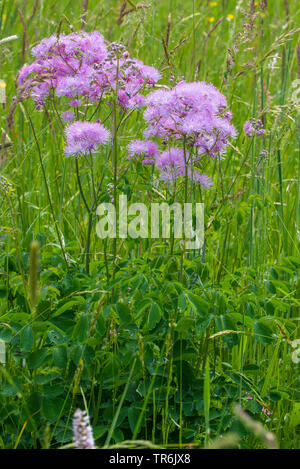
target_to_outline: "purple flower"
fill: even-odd
[[[269,416],[270,414],[271,416],[271,412],[269,411],[267,411],[269,410],[264,407],[262,407],[262,411],[264,414]]]
[[[130,99],[129,104],[129,108],[132,109],[136,108],[140,108],[144,107],[146,103],[146,99],[143,95],[139,94],[137,94]]]
[[[127,109],[129,104],[130,99],[130,95],[123,90],[119,90],[118,93],[118,101],[121,107],[124,107],[122,108]]]
[[[91,33],[80,32],[67,35],[54,35],[48,38],[43,39],[40,43],[32,49],[32,55],[37,59],[30,65],[24,65],[19,74],[19,83],[25,87],[25,94],[32,96],[39,107],[48,96],[52,88],[55,89],[58,87],[58,96],[65,95],[73,97],[82,92],[87,93],[87,86],[91,86],[88,77],[90,76],[93,65],[104,60],[107,54],[107,49],[105,45],[103,36],[96,31]]]
[[[95,446],[92,430],[90,425],[89,418],[86,412],[79,409],[77,409],[74,414],[73,425],[73,440],[77,449],[96,449]]]
[[[196,82],[190,83],[180,82],[170,90],[160,89],[149,94],[147,98],[147,107],[144,114],[147,125],[145,136],[163,138],[167,141],[180,140],[185,139],[187,146],[195,146],[199,157],[205,155],[214,157],[223,153],[228,145],[229,138],[235,138],[237,134],[235,129],[231,122],[232,114],[227,108],[226,98],[211,84],[207,84],[204,82]]]
[[[250,121],[246,121],[244,124],[243,129],[247,136],[251,137],[255,135],[260,135],[265,134],[265,129],[263,128],[263,124],[261,120],[252,118]]]
[[[66,96],[70,98],[76,98],[79,96],[84,96],[89,94],[89,89],[90,85],[89,81],[86,76],[82,75],[76,75],[70,76],[62,77],[58,82],[56,89],[56,93],[58,97],[62,96]]]
[[[185,177],[185,174],[191,180],[195,183],[200,184],[205,187],[208,187],[212,185],[211,179],[206,175],[200,173],[197,169],[193,168],[189,153],[184,154],[184,150],[181,148],[171,148],[161,153],[156,159],[156,166],[161,170],[160,176],[162,180],[175,182],[176,179],[180,177]]]
[[[142,165],[154,165],[155,163],[155,161],[151,159],[145,159],[143,160],[142,161]]]
[[[160,73],[153,67],[148,66],[136,59],[132,59],[127,51],[119,55],[119,50],[124,49],[123,45],[111,45],[111,52],[107,48],[102,35],[96,31],[90,33],[82,32],[66,35],[55,35],[44,39],[32,49],[32,54],[36,59],[33,64],[23,66],[19,74],[19,83],[23,86],[25,95],[33,97],[38,106],[40,107],[53,89],[59,97],[64,96],[77,100],[81,97],[85,97],[92,102],[96,102],[103,97],[117,91],[119,105],[125,110],[145,106],[145,98],[142,94],[146,88],[151,88],[160,79]],[[40,88],[43,83],[44,88]]]
[[[103,36],[99,32],[95,31],[91,33],[87,33],[83,31],[77,33],[72,33],[68,35],[53,35],[49,38],[45,38],[36,46],[32,50],[32,55],[41,61],[51,56],[58,56],[66,60],[72,59],[79,60],[91,65],[92,64],[103,60],[107,54],[107,49],[105,45]]]
[[[145,65],[142,61],[135,59],[133,59],[133,65],[138,71],[143,80],[144,81],[148,84],[153,85],[161,78],[159,71],[155,68],[151,66]]]
[[[18,79],[21,86],[25,81],[27,77],[33,73],[37,73],[39,72],[41,67],[39,63],[34,62],[34,63],[30,65],[26,64],[22,67],[20,71],[19,70]]]
[[[69,105],[75,108],[80,106],[81,105],[81,101],[77,99],[71,101],[70,100]]]
[[[90,122],[77,121],[67,126],[65,131],[66,135],[67,143],[65,150],[66,155],[76,155],[93,153],[98,151],[100,145],[105,144],[109,139],[110,135],[109,131],[102,125],[103,124]]]
[[[211,179],[208,175],[202,174],[197,170],[194,170],[192,173],[189,169],[188,175],[190,179],[194,182],[198,184],[200,184],[204,187],[210,187],[214,184],[213,183]]]
[[[68,122],[72,121],[75,117],[75,116],[74,112],[70,111],[65,111],[67,112],[63,112],[61,115],[62,118],[65,123]]]
[[[147,165],[151,165],[155,164],[155,158],[159,155],[158,148],[155,142],[147,140],[133,140],[128,146],[128,157],[131,158],[138,156],[143,158],[142,164]]]
[[[172,169],[179,176],[183,176],[185,173],[185,163],[184,150],[180,148],[171,148],[161,153],[157,159],[156,164],[157,167],[163,169]],[[190,154],[186,154],[186,160],[188,160]]]

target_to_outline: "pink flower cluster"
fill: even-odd
[[[266,132],[263,126],[263,124],[261,120],[259,119],[254,119],[254,118],[249,121],[246,121],[244,124],[243,129],[247,136],[251,137],[255,135],[262,135]]]
[[[97,152],[101,144],[107,143],[110,137],[110,133],[102,124],[94,122],[82,121],[75,121],[75,122],[67,126],[65,132],[67,141],[67,145],[65,149],[66,155],[82,155]]]
[[[267,408],[263,407],[262,410],[262,412],[266,415],[270,416],[271,414],[271,413]]]
[[[137,156],[141,157],[141,161],[143,165],[155,165],[160,171],[160,178],[164,181],[170,181],[175,182],[179,177],[183,177],[187,174],[188,178],[194,182],[207,187],[212,185],[211,179],[206,175],[201,174],[198,169],[194,167],[191,163],[189,152],[184,153],[183,148],[171,147],[164,151],[160,152],[156,143],[149,140],[133,140],[128,147],[128,154],[129,158],[136,158]]]
[[[124,110],[144,106],[145,98],[142,93],[145,88],[152,87],[160,78],[159,72],[153,67],[145,65],[139,60],[131,58],[123,45],[114,43],[106,45],[103,36],[97,31],[89,33],[83,31],[66,35],[54,35],[44,39],[32,49],[32,54],[36,59],[32,64],[23,66],[19,74],[19,84],[23,87],[24,93],[32,96],[38,108],[42,107],[47,97],[54,91],[58,97],[64,96],[70,99],[69,104],[74,107],[79,107],[82,99],[92,102],[96,102],[103,97],[112,93],[117,94],[119,104]]]
[[[156,143],[152,141],[148,140],[134,140],[129,144],[128,149],[128,156],[130,159],[138,156],[142,158],[142,165],[151,165],[155,164],[155,159],[159,154],[158,147]]]
[[[182,148],[173,147],[166,150],[160,154],[156,161],[156,165],[161,171],[161,179],[167,181],[175,181],[179,177],[183,177],[187,175],[189,179],[193,181],[206,187],[211,186],[212,182],[210,178],[206,175],[200,174],[199,170],[192,166],[189,153],[184,151]]]
[[[231,124],[232,114],[227,108],[226,98],[211,84],[207,84],[204,82],[197,82],[187,83],[182,81],[170,90],[157,90],[149,94],[146,101],[147,105],[144,115],[147,125],[145,136],[162,138],[166,141],[185,140],[187,146],[195,147],[198,158],[204,155],[212,157],[218,156],[224,152],[228,144],[229,138],[236,138],[236,131],[233,125]]]
[[[269,416],[271,415],[271,411],[270,411],[265,407],[263,406],[261,410],[264,414]],[[250,393],[246,391],[246,394],[245,399],[248,400],[253,400],[253,398],[250,394]]]
[[[73,439],[76,449],[95,449],[95,446],[92,429],[90,425],[89,417],[86,412],[79,409],[77,409],[74,414],[73,423]]]
[[[151,142],[150,140],[132,142],[129,146],[129,157],[135,155],[142,156],[142,164],[154,164],[161,172],[161,179],[168,181],[183,177],[187,175],[189,179],[204,186],[211,186],[212,182],[209,177],[199,172],[199,166],[205,156],[215,157],[224,154],[230,138],[235,138],[237,134],[235,129],[231,122],[232,114],[227,108],[226,98],[212,85],[201,82],[186,83],[182,81],[170,89],[161,89],[151,92],[146,99],[146,109],[143,116],[147,124],[145,134],[146,138],[152,137],[160,139],[163,144],[181,144],[180,147],[169,146],[167,150],[160,153],[157,148],[153,154],[149,155],[148,148]],[[182,147],[186,148],[185,152]]]
[[[44,39],[31,50],[35,60],[31,65],[24,65],[19,73],[19,82],[23,95],[33,97],[37,108],[43,107],[48,97],[64,97],[70,107],[60,114],[62,121],[67,124],[65,131],[67,144],[65,150],[66,155],[75,155],[95,153],[101,145],[108,142],[110,134],[100,122],[79,121],[79,110],[72,112],[83,104],[111,104],[113,99],[124,112],[134,108],[145,107],[144,118],[147,125],[145,132],[145,140],[134,140],[128,147],[128,158],[141,158],[142,165],[155,165],[164,181],[174,181],[178,178],[187,176],[193,182],[209,187],[212,183],[210,178],[200,172],[203,156],[216,157],[225,153],[230,138],[236,138],[236,131],[231,122],[232,115],[227,106],[226,98],[213,85],[202,82],[186,83],[183,79],[170,89],[159,89],[150,93],[147,98],[143,95],[146,89],[151,89],[160,78],[160,73],[153,67],[131,57],[122,44],[105,42],[103,36],[97,31],[89,33],[82,31],[78,33],[53,35]],[[158,138],[164,148],[160,152],[158,144],[149,138]]]

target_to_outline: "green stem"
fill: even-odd
[[[91,238],[91,234],[93,222],[93,214],[91,211],[89,214],[88,225],[86,243],[85,252],[86,268],[86,272],[88,276],[90,272],[90,250]]]
[[[67,269],[68,270],[70,269],[69,268],[65,252],[60,234],[58,227],[58,222],[54,212],[54,210],[51,198],[50,191],[48,184],[46,175],[42,159],[41,151],[40,146],[38,141],[33,123],[29,114],[26,109],[25,104],[23,104],[26,114],[30,123],[31,128],[33,133],[37,148],[38,152],[39,159],[45,185],[48,199],[52,216],[55,228],[61,249]]]

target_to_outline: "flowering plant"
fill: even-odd
[[[91,233],[97,207],[104,180],[108,176],[107,187],[112,187],[111,200],[117,202],[121,168],[125,161],[121,159],[119,136],[123,125],[135,109],[144,108],[145,140],[132,139],[127,150],[127,157],[133,161],[140,160],[143,166],[152,166],[152,176],[155,171],[161,183],[178,189],[180,181],[184,181],[184,200],[188,201],[188,190],[193,193],[194,183],[209,188],[212,184],[211,178],[202,172],[204,158],[223,158],[230,138],[235,138],[237,134],[232,122],[232,114],[228,108],[225,96],[212,85],[204,82],[187,83],[182,79],[170,89],[166,86],[153,90],[161,76],[157,69],[131,57],[122,44],[108,43],[98,31],[87,33],[82,31],[78,33],[52,35],[44,39],[31,50],[35,61],[29,65],[25,64],[19,72],[19,101],[32,97],[38,110],[45,109],[46,114],[51,106],[65,140],[65,156],[75,156],[76,174],[80,195],[88,214],[88,219],[85,252],[86,270],[89,274]],[[93,154],[106,154],[100,176],[93,162]],[[87,195],[83,189],[82,172],[88,173],[92,193]],[[116,259],[116,240],[113,244],[113,259]],[[150,184],[154,182],[151,176]]]

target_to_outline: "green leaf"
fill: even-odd
[[[178,308],[180,312],[184,312],[186,309],[186,296],[184,294],[180,294],[182,295],[179,295],[178,300]]]
[[[82,297],[78,296],[76,300],[69,301],[67,302],[62,306],[54,312],[53,317],[56,317],[64,313],[66,311],[75,309],[74,308],[74,307],[86,302],[86,300]]]
[[[23,351],[28,352],[30,352],[32,350],[34,343],[34,336],[33,332],[32,327],[28,325],[22,329],[21,328],[20,337],[20,347]]]
[[[43,400],[42,409],[42,413],[43,415],[48,421],[53,422],[57,419],[57,415],[58,416],[61,409],[62,403],[63,405],[63,400],[59,398],[60,399],[54,399],[44,398]]]
[[[93,430],[94,439],[96,440],[100,438],[105,435],[108,430],[107,426],[103,425],[101,425],[94,427]]]
[[[59,331],[55,330],[51,330],[47,332],[48,336],[48,337],[51,343],[54,344],[58,345],[64,343],[64,337]]]
[[[21,380],[15,377],[11,379],[10,382],[2,386],[1,385],[0,395],[6,397],[14,396],[17,395],[18,392],[20,392],[22,384]]]
[[[272,391],[269,393],[269,397],[270,401],[275,402],[277,402],[281,400],[283,396],[282,393],[276,391]]]
[[[131,320],[131,313],[129,308],[126,304],[122,303],[117,303],[115,306],[117,312],[120,318],[123,323],[129,323]]]
[[[78,342],[82,343],[86,339],[89,329],[89,319],[87,314],[85,314],[80,316],[75,327],[73,331],[73,338],[77,340]]]
[[[10,342],[14,335],[12,329],[6,326],[0,326],[0,340],[4,341],[5,342]]]
[[[267,391],[267,390],[270,386],[274,371],[278,365],[277,366],[278,360],[278,354],[281,341],[282,340],[278,339],[275,349],[272,355],[272,357],[269,363],[268,368],[264,382],[261,392],[262,396],[264,397]]]
[[[44,362],[48,354],[48,349],[44,349],[37,350],[31,353],[28,358],[27,362],[30,369],[35,369],[41,366]]]
[[[0,287],[0,298],[6,298],[8,293],[8,289],[5,287]]]
[[[139,411],[134,407],[130,407],[128,410],[128,419],[131,431],[133,433],[137,423],[139,416]]]
[[[44,385],[52,381],[58,377],[59,375],[58,373],[54,372],[51,372],[47,373],[43,373],[38,375],[36,379],[37,384],[40,385]]]
[[[289,420],[290,426],[295,427],[299,425],[300,425],[300,404],[299,402],[295,402],[292,410],[290,414],[290,418]]]
[[[160,308],[157,303],[152,303],[150,309],[148,316],[148,324],[149,330],[152,330],[161,319],[162,313]]]
[[[189,293],[185,294],[195,312],[196,313],[202,316],[208,314],[209,310],[209,305],[206,300],[205,300],[201,297],[189,292]]]
[[[178,322],[176,328],[177,332],[181,333],[185,333],[189,331],[189,329],[193,327],[195,322],[194,318],[187,316],[183,316]]]
[[[273,282],[269,281],[268,281],[266,285],[267,285],[267,290],[272,294],[276,294],[276,287],[275,287]]]
[[[259,321],[255,321],[254,326],[254,332],[256,340],[257,340],[262,343],[262,344],[267,345],[271,344],[273,341],[272,333],[272,329],[270,327],[260,320]]]
[[[243,371],[245,372],[252,373],[259,373],[260,371],[260,367],[258,365],[252,364],[248,364],[243,367]]]
[[[53,351],[53,356],[54,366],[58,367],[59,368],[65,368],[67,363],[68,358],[67,353],[67,348],[64,346],[60,346],[62,347],[56,347]]]
[[[106,331],[106,323],[104,318],[102,314],[101,313],[97,320],[96,325],[96,330],[101,337],[103,337],[105,335]]]
[[[235,322],[234,321],[229,312],[228,314],[222,315],[218,317],[216,317],[216,323],[219,331],[234,330],[236,330]],[[237,345],[239,341],[238,335],[233,333],[231,334],[222,336],[223,341],[229,344],[230,346]]]

